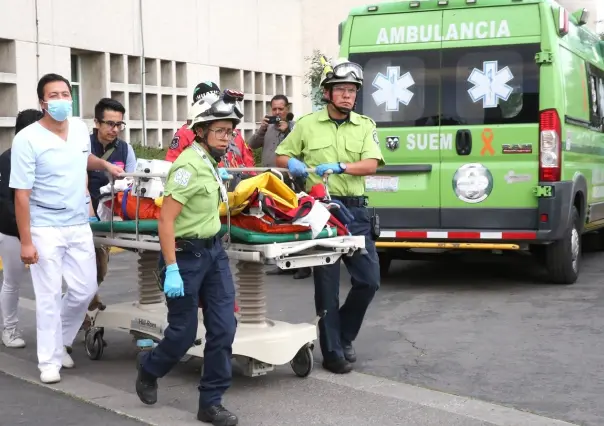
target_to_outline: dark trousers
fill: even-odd
[[[236,320],[234,315],[235,289],[227,255],[219,239],[215,240],[212,248],[194,247],[186,252],[177,252],[177,262],[184,285],[185,297],[167,298],[169,324],[164,333],[164,338],[143,362],[143,370],[156,377],[163,377],[175,366],[195,342],[198,326],[198,303],[201,298],[204,324],[206,330],[204,354],[204,368],[199,387],[200,396],[199,403],[200,409],[221,403],[222,396],[231,385],[232,377],[232,367],[231,363],[232,349],[236,328]],[[160,269],[164,270],[164,261],[160,256]],[[165,281],[165,272],[161,272],[161,282]]]
[[[350,232],[354,235],[364,235],[367,254],[356,253],[351,257],[345,256],[341,258],[351,276],[352,287],[348,294],[345,303],[340,307],[339,293],[340,287],[340,261],[331,265],[314,267],[315,305],[318,314],[326,312],[325,316],[319,321],[320,343],[321,349],[324,359],[331,360],[344,357],[342,346],[351,344],[356,338],[361,327],[367,309],[380,285],[380,276],[378,258],[374,241],[371,237],[369,212],[367,208],[348,207],[355,219],[349,226]]]

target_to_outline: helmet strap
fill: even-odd
[[[227,152],[216,148],[209,145],[207,138],[207,135],[204,131],[204,137],[202,138],[196,137],[196,139],[204,148],[208,153],[216,162],[220,162],[221,161],[223,156],[225,156]]]

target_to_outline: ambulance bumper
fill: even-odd
[[[540,242],[549,242],[562,239],[568,227],[575,194],[575,184],[571,181],[562,181],[564,182],[544,183],[540,183],[539,188],[544,188],[537,192],[538,200],[538,215],[537,240]],[[547,189],[548,187],[551,187],[551,191]]]

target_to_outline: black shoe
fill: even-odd
[[[279,275],[286,275],[294,273],[292,272],[294,271],[290,269],[288,270],[283,270],[277,267],[277,268],[272,269],[267,271],[266,272],[265,274],[270,276]]]
[[[144,404],[151,405],[155,404],[157,401],[157,391],[158,387],[157,383],[157,379],[153,377],[144,371],[142,365],[142,361],[141,357],[142,353],[139,353],[138,358],[137,367],[138,373],[136,381],[136,392],[139,398]]]
[[[312,272],[311,268],[306,267],[304,268],[298,268],[294,274],[293,278],[298,280],[299,279],[303,279],[307,278],[311,276]]]
[[[237,416],[229,411],[224,407],[220,404],[218,405],[214,405],[204,409],[200,408],[197,415],[197,419],[201,421],[201,422],[210,423],[216,426],[234,426],[238,424],[238,420]]]
[[[343,350],[344,356],[347,361],[351,363],[355,363],[357,359],[356,353],[354,348],[351,343],[343,346]]]
[[[352,364],[343,358],[338,358],[333,360],[323,361],[323,368],[335,374],[345,374],[350,373],[353,369]]]

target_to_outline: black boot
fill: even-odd
[[[335,374],[346,374],[351,372],[353,368],[352,364],[344,358],[338,358],[330,360],[323,360],[323,368]]]
[[[266,271],[265,274],[270,276],[277,275],[287,275],[292,274],[294,270],[291,269],[287,270],[283,270],[277,267],[276,268]]]
[[[311,268],[307,267],[303,267],[305,268],[301,268],[297,269],[295,273],[293,278],[298,280],[299,279],[304,279],[310,277],[312,272]]]
[[[137,365],[138,373],[136,381],[136,392],[139,398],[144,404],[151,405],[155,404],[157,401],[157,391],[158,387],[156,378],[152,376],[143,369],[142,362],[143,360],[141,352],[138,355]]]
[[[344,345],[343,346],[343,350],[344,356],[347,361],[351,363],[355,363],[357,359],[356,353],[354,347],[350,344],[346,344]]]
[[[200,408],[197,415],[197,419],[201,421],[201,422],[210,423],[215,426],[234,426],[238,424],[238,419],[236,415],[232,413],[220,404],[218,405],[214,405],[204,409]]]

